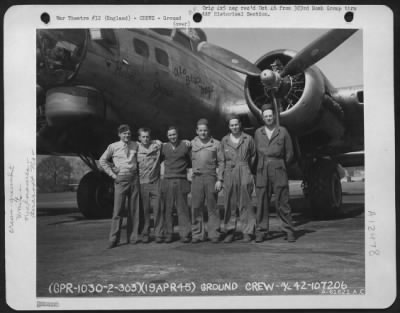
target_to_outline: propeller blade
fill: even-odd
[[[273,101],[275,113],[276,119],[276,123],[279,128],[280,125],[280,112],[278,106],[278,101],[276,97],[276,95],[274,90],[271,90],[271,93]]]
[[[281,74],[281,78],[287,75],[293,75],[299,73],[303,71],[323,58],[335,49],[345,41],[358,30],[356,29],[334,29],[329,31],[311,43],[302,50],[291,60],[286,65]]]
[[[215,45],[211,44],[207,42],[203,42],[198,45],[198,51],[209,57],[215,61],[233,70],[247,75],[254,76],[258,76],[261,74],[261,70],[255,65],[247,60],[236,54],[230,51]]]

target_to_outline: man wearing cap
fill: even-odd
[[[162,144],[159,140],[153,141],[151,139],[151,130],[148,128],[140,128],[138,131],[138,137],[139,141],[138,146],[138,158],[140,187],[140,192],[143,210],[143,221],[144,223],[141,235],[142,235],[142,242],[147,244],[150,240],[150,214],[151,204],[153,204],[154,230],[155,241],[158,243],[162,243],[162,231],[164,220],[161,213],[160,204],[160,161]]]
[[[251,197],[254,189],[254,182],[251,170],[256,158],[256,150],[254,141],[252,137],[246,133],[242,132],[240,119],[237,115],[228,116],[228,122],[230,133],[221,139],[221,147],[224,163],[224,170],[223,174],[224,184],[224,203],[225,209],[224,220],[226,235],[224,242],[227,243],[232,242],[234,238],[234,233],[237,229],[237,210],[239,213],[239,219],[244,242],[251,242],[255,229],[256,219]]]
[[[271,63],[271,68],[274,72],[281,73],[283,69],[283,65],[279,58],[277,58],[277,60],[276,58],[272,64]]]
[[[200,119],[197,123],[197,127],[196,132],[198,136],[193,139],[191,143],[192,147],[192,167],[193,175],[191,192],[192,194],[192,243],[197,243],[206,239],[205,231],[203,205],[206,202],[208,214],[208,222],[207,226],[208,234],[208,238],[215,243],[219,242],[220,238],[220,219],[217,204],[218,193],[222,188],[223,157],[221,150],[220,142],[209,135],[208,121],[205,119]],[[217,177],[217,168],[219,169]]]
[[[138,143],[131,141],[131,131],[128,125],[124,124],[119,126],[118,133],[120,141],[110,144],[99,160],[100,164],[106,173],[114,179],[114,206],[109,239],[109,244],[108,248],[113,248],[117,246],[120,240],[120,236],[122,221],[122,213],[126,198],[128,198],[127,230],[128,242],[135,243],[138,241],[139,229],[139,212],[140,206],[139,183],[137,159]]]
[[[295,232],[291,217],[291,209],[289,205],[289,195],[288,178],[286,168],[289,163],[293,160],[293,148],[291,139],[287,130],[283,127],[276,125],[276,120],[274,107],[270,104],[266,104],[261,109],[263,118],[265,125],[257,129],[254,136],[257,152],[258,160],[256,178],[257,208],[256,242],[262,242],[269,229],[269,202],[273,191],[275,195],[275,205],[277,214],[280,219],[282,228],[286,234],[288,242],[295,242]]]
[[[187,178],[187,170],[190,165],[190,146],[184,141],[179,140],[178,133],[178,129],[174,126],[170,126],[167,132],[169,142],[163,144],[162,151],[162,157],[164,160],[164,177],[161,183],[161,195],[165,219],[165,229],[166,235],[165,242],[169,243],[173,241],[173,218],[172,213],[174,205],[178,215],[179,234],[182,242],[189,243],[191,234],[190,211],[187,202],[187,197],[190,190],[190,184]]]

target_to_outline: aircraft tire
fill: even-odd
[[[79,209],[84,216],[89,219],[94,219],[109,218],[112,216],[113,202],[113,185],[111,179],[103,173],[97,173],[93,171],[86,174],[80,181],[77,192],[77,201]]]
[[[341,207],[342,203],[342,190],[340,178],[337,168],[337,164],[330,160],[320,159],[312,167],[308,184],[308,196],[310,207],[308,212],[313,218],[322,219],[326,219],[336,217],[342,213]]]

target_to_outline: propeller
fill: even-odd
[[[265,94],[271,96],[277,113],[278,109],[277,93],[284,77],[290,75],[294,75],[302,72],[329,54],[355,33],[358,29],[332,29],[315,40],[298,53],[285,66],[281,72],[273,71],[269,69],[260,70],[257,66],[244,58],[230,51],[207,42],[201,42],[198,46],[197,50],[217,62],[235,71],[251,76],[259,77],[264,87]],[[279,114],[276,114],[277,120],[279,126]]]
[[[281,78],[287,75],[293,75],[303,71],[323,58],[327,55],[334,50],[345,41],[353,34],[358,30],[356,29],[334,29],[329,31],[308,45],[302,50],[291,60],[287,63],[281,74]]]

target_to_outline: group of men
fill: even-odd
[[[269,206],[272,193],[274,193],[276,210],[288,242],[294,242],[296,238],[289,203],[289,192],[286,166],[293,160],[293,149],[291,139],[286,129],[276,125],[276,118],[273,106],[265,105],[261,108],[265,125],[256,130],[254,138],[242,131],[241,122],[238,116],[233,115],[228,118],[229,133],[219,141],[210,136],[210,131],[207,119],[200,119],[195,127],[197,135],[192,141],[180,140],[178,129],[172,125],[167,131],[168,143],[163,143],[157,140],[151,140],[151,131],[147,128],[139,128],[138,133],[139,142],[131,141],[132,134],[128,125],[121,125],[118,130],[120,141],[110,144],[100,159],[100,164],[108,175],[114,179],[114,206],[108,248],[114,248],[119,244],[125,202],[128,198],[127,231],[129,243],[150,242],[150,211],[153,207],[154,239],[156,243],[173,242],[174,229],[173,208],[176,208],[180,240],[185,243],[198,243],[208,239],[213,243],[234,241],[236,233],[241,233],[242,240],[246,242],[252,241],[261,242],[266,238],[269,230]],[[217,204],[218,193],[224,188],[224,215],[222,224]],[[256,186],[257,204],[255,211],[252,202],[252,195]],[[192,181],[187,180],[187,170],[192,167]],[[164,176],[160,178],[161,161],[164,161]],[[188,205],[188,195],[191,191],[191,209]],[[208,220],[204,219],[207,210]],[[255,168],[255,182],[253,177]]]

